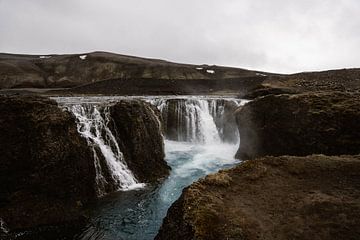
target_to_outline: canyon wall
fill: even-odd
[[[55,226],[61,226],[64,233],[78,227],[84,223],[85,219],[81,208],[91,200],[96,198],[95,188],[95,171],[92,159],[93,156],[84,139],[78,134],[74,117],[67,112],[61,111],[55,102],[45,98],[37,97],[20,97],[16,96],[6,97],[0,96],[0,153],[0,217],[7,229],[11,232],[18,230],[50,225]]]
[[[308,92],[310,93],[273,95],[258,98],[239,109],[236,116],[241,137],[240,148],[235,157],[246,160],[268,155],[276,156],[285,155],[305,156],[312,154],[340,155],[343,154],[356,154],[360,153],[360,132],[358,121],[360,118],[360,95],[356,93],[330,92]]]

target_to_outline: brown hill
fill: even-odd
[[[181,79],[185,80],[192,79],[220,79],[261,76],[256,72],[243,69],[225,67],[202,65],[179,64],[161,60],[135,57],[103,52],[92,52],[94,53],[62,55],[48,55],[44,56],[36,55],[28,55],[0,54],[0,88],[22,88],[26,87],[39,88],[56,88],[73,87],[110,79]]]
[[[40,89],[73,88],[65,93],[86,94],[116,94],[125,95],[150,94],[238,94],[242,97],[251,98],[272,94],[330,90],[343,91],[360,91],[360,69],[346,69],[317,72],[307,72],[287,75],[262,72],[244,69],[218,66],[182,64],[161,60],[136,57],[104,52],[91,52],[93,53],[58,55],[24,55],[0,53],[0,89],[36,88]]]

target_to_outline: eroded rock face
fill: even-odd
[[[163,123],[164,132],[167,139],[173,140],[178,141],[176,140],[181,140],[185,141],[187,136],[186,135],[186,124],[185,126],[186,119],[186,115],[184,115],[186,106],[185,105],[185,101],[183,100],[172,99],[167,101],[166,106],[163,111],[162,113]]]
[[[259,98],[245,105],[237,114],[237,121],[241,137],[240,148],[235,157],[242,159],[252,159],[261,156],[270,155],[274,156],[287,155],[304,156],[312,154],[341,155],[339,154],[356,154],[360,153],[360,128],[358,122],[360,118],[360,95],[353,93],[329,92],[315,92],[291,95],[286,94],[280,95],[275,95]]]
[[[128,165],[140,182],[154,182],[168,175],[170,169],[164,159],[164,145],[162,133],[161,124],[159,120],[160,114],[156,108],[145,102],[138,100],[124,100],[111,107],[110,111],[114,124],[121,150]]]
[[[201,239],[207,240],[218,239],[272,239],[276,240],[299,239],[360,239],[360,156],[329,157],[321,155],[313,155],[306,157],[267,157],[243,163],[232,169],[209,175],[204,179],[193,184],[184,190],[181,197],[170,208],[156,239],[161,240],[170,239],[174,240]]]
[[[95,191],[95,171],[92,154],[89,149],[85,140],[78,134],[74,119],[70,114],[59,109],[56,103],[46,98],[36,97],[0,96],[0,217],[7,229],[11,232],[26,229],[32,229],[42,226],[64,226],[68,229],[74,229],[83,223],[84,219],[81,207],[96,196]]]
[[[236,103],[232,101],[223,100],[221,105],[223,109],[222,109],[221,113],[216,115],[215,119],[215,123],[219,131],[220,135],[221,138],[223,142],[232,143],[236,143],[239,141],[239,137],[238,130],[236,122],[235,113],[238,107]]]

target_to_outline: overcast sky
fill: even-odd
[[[164,59],[177,62],[217,64],[277,72],[292,72],[351,67],[360,67],[360,0],[183,0],[0,0],[0,52],[45,54],[56,53],[80,53],[98,50],[115,52],[123,54]]]

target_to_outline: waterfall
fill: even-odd
[[[105,106],[99,106],[95,104],[74,104],[65,106],[67,110],[73,113],[77,120],[77,127],[78,131],[87,141],[88,145],[92,148],[96,173],[96,180],[98,195],[100,196],[111,191],[133,189],[144,186],[138,182],[128,167],[125,161],[122,153],[114,135],[109,127],[110,119],[109,107]]]
[[[215,98],[200,96],[190,96],[186,97],[170,96],[135,96],[131,97],[117,96],[103,96],[99,97],[88,96],[84,97],[53,97],[61,107],[73,113],[77,120],[77,125],[78,131],[87,141],[92,150],[96,172],[96,180],[98,195],[100,196],[112,191],[132,189],[143,186],[143,184],[138,183],[135,177],[128,167],[116,139],[116,134],[111,126],[111,118],[109,110],[109,106],[123,99],[142,99],[154,105],[161,111],[162,119],[159,123],[164,131],[164,137],[169,140],[199,143],[207,145],[216,145],[223,142],[234,144],[238,143],[239,139],[239,135],[233,114],[236,108],[246,103],[245,101],[234,98]]]
[[[225,118],[224,114],[225,108],[225,104],[231,102],[230,100],[216,99],[203,99],[199,98],[179,99],[171,99],[160,98],[149,101],[153,104],[158,107],[162,115],[165,127],[165,132],[168,139],[179,141],[199,142],[206,144],[214,144],[219,143],[225,139],[225,130],[228,126],[229,122]],[[234,135],[233,139],[239,139],[237,128],[233,119],[234,131],[231,133]],[[232,100],[235,107],[239,106],[239,102]]]
[[[1,217],[0,220],[0,235],[1,233],[5,233],[5,234],[9,233],[9,230],[5,222]]]
[[[197,114],[192,116],[196,119],[194,119],[193,122],[198,122],[199,127],[198,125],[199,140],[207,144],[212,143],[219,143],[220,141],[220,136],[218,131],[213,117],[210,112],[208,102],[203,100],[197,100],[194,104],[190,104],[190,106],[195,106],[197,113]],[[198,119],[195,118],[198,117]]]

